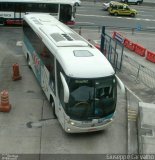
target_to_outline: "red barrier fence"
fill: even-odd
[[[134,52],[141,56],[145,57],[146,50],[147,49],[142,46],[138,44],[135,44],[135,48]]]
[[[125,47],[132,51],[133,51],[137,54],[143,57],[146,57],[146,59],[154,63],[155,63],[155,52],[149,51],[147,49],[140,45],[136,43],[135,43],[121,35],[121,34],[117,32],[113,32],[113,36],[112,34],[113,39],[115,39],[122,43]]]
[[[112,38],[114,39],[116,34],[116,32],[113,32]]]
[[[99,44],[95,44],[95,47],[100,50],[100,45]]]
[[[124,46],[132,51],[136,50],[135,49],[135,43],[126,38],[125,38],[124,42]]]
[[[155,63],[155,52],[149,51],[147,49],[147,54],[146,59],[154,63]]]

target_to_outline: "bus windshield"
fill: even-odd
[[[71,119],[78,120],[89,120],[102,118],[111,114],[114,113],[116,105],[116,97],[117,87],[115,76],[109,76],[111,77],[107,77],[96,79],[76,79],[70,78],[68,84],[70,92],[70,95],[69,102],[66,106],[66,110]]]

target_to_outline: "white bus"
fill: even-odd
[[[65,131],[70,133],[87,132],[102,130],[112,122],[116,108],[117,92],[117,79],[114,70],[109,62],[102,53],[83,38],[67,26],[57,20],[53,16],[42,14],[29,14],[24,16],[23,29],[23,50],[29,65],[32,69],[44,92],[51,104],[54,113]]]
[[[3,25],[16,24],[21,25],[22,23],[23,16],[26,14],[34,12],[37,13],[45,13],[50,14],[54,16],[59,20],[64,23],[68,25],[74,25],[75,23],[75,15],[76,9],[75,2],[72,0],[0,0],[0,24]]]

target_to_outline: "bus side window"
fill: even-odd
[[[40,53],[42,57],[49,58],[50,56],[50,54],[46,47],[44,45],[42,52]]]
[[[52,86],[52,88],[54,88],[55,82],[55,77],[54,62],[54,56],[53,55],[48,48],[44,45],[43,47],[42,45],[42,51],[40,53],[40,57],[43,62],[43,63],[46,67],[49,72],[50,76],[50,83]]]

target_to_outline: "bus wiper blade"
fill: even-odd
[[[91,116],[93,117],[88,117],[88,120],[99,119],[101,117],[95,116]]]

